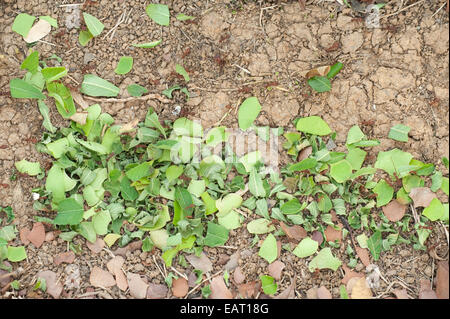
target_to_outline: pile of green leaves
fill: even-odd
[[[0,269],[11,270],[3,264],[3,260],[7,260],[11,262],[18,262],[23,260],[27,258],[26,250],[24,246],[19,246],[9,245],[8,243],[16,239],[18,232],[16,226],[12,224],[15,217],[14,213],[11,207],[7,206],[8,207],[0,207],[0,213],[4,213],[6,217],[3,227],[0,227]],[[0,218],[0,226],[2,223],[2,218]]]

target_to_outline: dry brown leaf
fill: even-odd
[[[69,252],[64,252],[60,253],[54,257],[54,261],[53,259],[55,265],[59,265],[64,262],[69,264],[73,262],[75,259],[75,255],[73,251],[67,251]]]
[[[308,79],[314,76],[326,76],[330,70],[330,66],[322,66],[310,70],[308,71],[301,72],[300,74]]]
[[[306,298],[309,299],[318,299],[317,292],[318,288],[317,287],[313,287],[309,289],[306,292]]]
[[[370,258],[368,250],[360,247],[356,247],[356,251],[357,255],[360,259],[363,264],[367,267],[369,264],[370,266]]]
[[[280,258],[282,246],[281,241],[277,240],[276,242],[277,246],[277,259]]]
[[[19,234],[21,242],[25,245],[28,245],[30,242],[27,237],[28,237],[29,233],[30,233],[30,229],[27,227],[20,229]]]
[[[182,277],[177,278],[179,279],[174,279],[172,282],[172,293],[175,297],[182,298],[187,294],[189,289],[187,280]]]
[[[436,294],[439,299],[449,299],[449,267],[448,260],[446,261],[442,261],[438,263],[436,278]]]
[[[371,299],[373,295],[371,289],[368,287],[365,276],[360,278],[358,278],[351,290],[351,299]]]
[[[53,241],[55,238],[55,233],[52,231],[48,232],[47,232],[45,236],[45,242]]]
[[[317,298],[320,299],[332,299],[332,297],[331,292],[324,286],[322,286],[318,288],[316,294],[317,292]]]
[[[0,269],[0,287],[4,287],[5,286],[12,281],[12,276],[6,275],[10,273],[6,270]]]
[[[92,286],[97,287],[106,288],[114,286],[116,283],[112,275],[108,272],[102,269],[97,266],[95,266],[92,270],[90,276],[90,282]]]
[[[127,276],[130,295],[137,299],[145,299],[147,295],[148,284],[143,280],[139,274],[129,273],[128,272]]]
[[[86,241],[87,248],[88,247],[92,252],[96,253],[100,253],[105,245],[105,243],[102,238],[97,238],[95,243],[90,243],[92,242]]]
[[[410,299],[407,293],[406,289],[394,289],[393,292],[395,295],[397,299]]]
[[[330,241],[335,242],[333,241],[338,240],[338,242],[341,242],[342,234],[342,225],[340,224],[337,225],[341,228],[338,230],[335,229],[329,225],[327,227],[324,232],[326,240],[326,241]]]
[[[227,287],[222,276],[218,276],[213,278],[210,285],[211,293],[210,297],[208,298],[215,299],[232,299],[233,297],[231,292]]]
[[[219,253],[217,264],[221,265],[225,265],[230,259],[230,256],[226,254],[221,253],[220,255]]]
[[[24,37],[25,42],[30,43],[36,42],[36,41],[40,40],[50,33],[51,29],[51,27],[50,23],[45,20],[40,19],[29,31],[26,37]]]
[[[196,274],[194,272],[190,272],[188,276],[188,286],[191,288],[196,286],[197,284],[196,285],[197,278]]]
[[[278,260],[277,260],[268,265],[268,269],[269,275],[273,277],[273,278],[277,280],[281,279],[281,275],[282,271],[285,267],[285,264],[282,262]]]
[[[261,282],[259,281],[253,281],[245,284],[242,284],[238,286],[238,291],[240,296],[245,299],[254,298],[260,289],[261,287]]]
[[[33,227],[29,234],[28,233],[27,239],[37,248],[41,247],[45,239],[45,230],[44,225],[40,222],[36,222],[38,223],[34,223]]]
[[[295,297],[295,287],[297,275],[295,275],[293,281],[291,277],[290,280],[290,285],[282,292],[278,295],[272,298],[275,299],[294,299]]]
[[[81,125],[85,125],[87,120],[88,112],[77,112],[68,118],[75,122]]]
[[[438,298],[436,292],[432,290],[432,286],[430,281],[425,279],[421,279],[423,280],[420,280],[419,299],[436,299]]]
[[[70,89],[71,94],[74,101],[83,109],[87,109],[89,106],[89,105],[84,99],[79,91],[74,89]]]
[[[136,127],[139,122],[139,118],[135,118],[130,122],[123,125],[121,127],[119,130],[119,132],[120,134],[125,133],[131,131]]]
[[[382,207],[383,212],[386,217],[389,221],[394,222],[401,220],[405,214],[407,207],[407,206],[402,204],[395,199],[388,204]]]
[[[239,267],[237,267],[234,271],[233,275],[233,279],[236,284],[237,285],[242,284],[246,278],[242,271],[243,270]]]
[[[308,146],[300,151],[298,155],[297,162],[299,162],[309,157],[312,153],[312,146]]]
[[[138,249],[141,249],[142,245],[142,241],[137,241],[133,242],[124,247],[117,248],[114,252],[114,255],[119,255],[125,257],[127,252],[132,252]]]
[[[203,251],[200,256],[201,257],[197,257],[197,256],[193,254],[189,255],[186,256],[187,261],[196,269],[202,270],[204,272],[208,272],[212,271],[213,267],[212,263],[208,257]]]
[[[283,231],[286,235],[289,238],[297,240],[295,241],[299,241],[301,240],[307,236],[307,232],[304,229],[304,228],[298,225],[295,225],[290,227],[285,224],[286,223],[280,222],[280,225]]]
[[[345,275],[343,279],[340,281],[344,284],[347,284],[350,279],[353,278],[359,278],[364,277],[364,275],[354,271],[350,269],[347,265],[343,264],[342,267],[345,273]]]
[[[413,200],[415,208],[420,207],[427,207],[431,203],[432,199],[437,198],[437,195],[433,192],[432,192],[430,188],[426,187],[419,187],[411,189],[411,190],[409,194],[410,198]]]
[[[238,267],[238,263],[240,256],[240,252],[239,250],[237,251],[231,255],[228,261],[224,266],[225,270],[229,271],[229,272],[233,270],[237,267]]]
[[[314,230],[311,236],[311,239],[316,241],[320,245],[322,244],[323,240],[323,236],[321,232],[316,230],[315,232]]]
[[[167,286],[166,285],[150,283],[148,286],[147,291],[147,299],[163,299],[167,296],[168,290]]]
[[[346,285],[346,289],[348,294],[350,295],[354,286],[359,279],[363,277],[353,277],[349,279]]]
[[[116,256],[110,260],[106,265],[109,272],[113,274],[115,277],[116,283],[119,288],[123,291],[125,291],[128,287],[128,282],[124,272],[123,273],[122,267],[125,261],[123,257],[121,256]]]
[[[53,298],[58,299],[62,292],[63,288],[63,287],[62,283],[58,280],[58,276],[55,272],[48,270],[44,270],[46,271],[41,271],[35,276],[38,278],[42,278],[45,280],[46,284],[46,293],[47,293],[53,297]]]

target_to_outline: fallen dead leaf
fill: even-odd
[[[361,278],[364,278],[362,277],[353,277],[349,279],[346,285],[346,289],[348,294],[350,295],[354,286],[355,286],[356,282]]]
[[[276,242],[277,246],[277,259],[280,258],[282,246],[281,241],[277,240]]]
[[[50,23],[45,20],[40,19],[29,31],[26,37],[24,37],[25,42],[30,43],[36,42],[37,41],[43,38],[50,33],[51,29],[51,27]]]
[[[189,255],[186,256],[187,261],[196,269],[202,270],[204,272],[208,272],[212,271],[213,267],[212,263],[208,257],[203,251],[200,256],[201,257],[197,257],[197,256],[193,254]]]
[[[330,292],[325,286],[322,286],[318,288],[316,294],[317,292],[317,298],[320,299],[332,299],[332,296]]]
[[[366,267],[369,265],[370,265],[370,258],[368,250],[360,247],[356,247],[356,252],[361,261]]]
[[[436,292],[432,290],[431,282],[429,280],[423,279],[421,280],[420,280],[419,299],[438,299]]]
[[[338,240],[338,242],[341,242],[342,234],[342,229],[341,224],[339,224],[337,225],[341,228],[338,230],[335,229],[329,225],[327,227],[324,232],[326,240],[334,242],[336,240]]]
[[[5,270],[0,269],[0,287],[3,287],[7,285],[8,283],[12,281],[12,276],[9,276],[7,275],[9,272]]]
[[[120,134],[132,131],[133,130],[134,130],[139,122],[139,118],[135,118],[130,122],[123,125],[121,127],[119,130],[119,132]]]
[[[75,255],[73,251],[67,251],[69,252],[64,252],[60,253],[54,257],[54,261],[53,259],[55,265],[59,265],[62,263],[68,263],[68,264],[72,263],[75,259]]]
[[[402,204],[395,199],[388,204],[382,207],[383,212],[386,217],[389,221],[394,222],[401,220],[405,214],[407,207],[407,206]]]
[[[230,257],[229,255],[221,253],[221,255],[220,253],[218,259],[217,263],[220,265],[224,265],[229,261]]]
[[[277,280],[281,279],[281,275],[282,271],[285,267],[285,264],[282,262],[278,260],[277,260],[273,262],[268,266],[268,271],[270,276]]]
[[[278,295],[273,298],[274,299],[294,299],[295,297],[295,287],[297,275],[295,275],[293,281],[291,277],[290,280],[290,285],[282,292]]]
[[[172,293],[175,297],[182,298],[187,294],[189,289],[187,280],[182,277],[177,278],[179,279],[174,279],[172,282]]]
[[[312,146],[308,146],[300,151],[298,155],[297,161],[299,162],[309,157],[312,153]]]
[[[322,244],[323,240],[323,236],[321,232],[316,230],[312,233],[311,238],[311,239],[316,241],[320,245]]]
[[[254,281],[243,284],[242,284],[238,286],[238,291],[240,296],[245,299],[254,298],[260,289],[261,285],[260,281]]]
[[[112,275],[108,272],[102,269],[97,266],[95,266],[92,270],[90,276],[90,282],[92,286],[97,287],[106,288],[114,286],[116,283]]]
[[[301,74],[302,76],[307,78],[308,79],[314,76],[326,76],[330,70],[330,66],[322,66],[310,70],[308,71],[301,72]]]
[[[95,242],[96,243],[92,243],[88,241],[86,241],[87,248],[88,247],[92,252],[96,253],[100,253],[105,245],[105,243],[102,238],[97,238]]]
[[[28,237],[29,233],[30,233],[30,229],[27,227],[20,229],[19,234],[20,239],[21,241],[24,245],[28,245],[30,242],[27,237]]]
[[[115,277],[116,283],[119,288],[123,291],[125,291],[128,287],[128,282],[122,268],[123,265],[125,260],[122,256],[116,256],[110,260],[106,265],[109,272],[113,274]]]
[[[243,270],[239,267],[236,267],[233,274],[233,279],[236,284],[238,285],[243,283],[246,278],[242,271]]]
[[[240,252],[239,250],[237,251],[231,255],[228,261],[224,266],[225,270],[229,271],[229,272],[235,269],[238,265],[238,261],[240,257]]]
[[[304,229],[304,228],[298,225],[290,226],[292,227],[287,226],[284,222],[280,222],[280,225],[283,231],[286,235],[289,238],[294,239],[297,241],[299,241],[307,236],[307,232]]]
[[[397,299],[410,299],[407,293],[406,289],[394,289],[393,292],[395,295]]]
[[[353,278],[359,278],[364,277],[364,275],[354,271],[350,269],[347,265],[343,264],[342,267],[345,273],[345,275],[343,279],[340,281],[344,284],[347,284],[350,279]]]
[[[68,118],[75,122],[81,125],[85,125],[87,120],[88,112],[77,112]]]
[[[137,299],[145,299],[147,295],[148,284],[143,280],[139,274],[129,273],[127,275],[129,289],[131,296],[132,296]]]
[[[58,279],[58,277],[56,273],[52,271],[48,270],[43,270],[45,271],[40,271],[36,276],[37,278],[41,278],[45,279],[46,283],[46,293],[47,293],[53,297],[53,298],[58,299],[61,294],[63,289],[63,285],[62,284]]]
[[[70,89],[71,94],[73,99],[82,109],[86,109],[89,107],[89,103],[87,103],[79,92],[79,91],[74,89]]]
[[[194,272],[190,272],[188,276],[188,286],[191,288],[196,286],[197,284],[196,285],[197,278],[196,274]]]
[[[132,252],[138,249],[141,249],[142,245],[142,241],[136,241],[134,242],[133,242],[124,247],[117,248],[113,253],[115,254],[113,255],[119,255],[125,257],[127,252]]]
[[[360,277],[362,278],[358,278],[351,290],[351,299],[371,299],[373,295],[371,290],[368,286],[366,282],[366,278],[364,277]]]
[[[433,192],[432,192],[430,188],[426,187],[419,187],[411,189],[411,190],[409,194],[410,198],[413,200],[415,208],[420,207],[427,207],[431,203],[432,199],[437,198],[437,195]]]
[[[213,278],[210,285],[211,293],[209,297],[211,299],[232,299],[233,297],[231,292],[226,285],[222,276],[218,276]]]
[[[36,248],[40,248],[42,245],[45,239],[45,230],[44,225],[40,222],[36,222],[38,223],[34,223],[33,227],[29,234],[28,234],[27,238]]]
[[[317,287],[313,287],[309,289],[306,292],[306,298],[309,299],[318,299],[317,292],[318,288]]]
[[[166,285],[150,283],[148,286],[147,291],[147,299],[162,299],[166,297],[168,292],[168,289]]]
[[[55,233],[52,231],[48,232],[45,235],[45,242],[53,241],[55,238]]]
[[[436,294],[439,299],[449,299],[449,267],[448,260],[446,261],[442,261],[438,263],[436,278]]]

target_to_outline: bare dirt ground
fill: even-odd
[[[220,122],[229,127],[237,127],[237,108],[245,97],[257,96],[264,110],[257,120],[262,125],[293,127],[292,121],[299,116],[320,115],[338,135],[338,146],[343,146],[349,128],[357,123],[369,137],[381,141],[380,146],[372,150],[373,154],[396,147],[409,152],[423,162],[440,163],[437,168],[449,175],[439,159],[449,154],[449,21],[446,7],[437,12],[445,1],[426,1],[393,15],[389,15],[417,1],[390,1],[381,11],[381,28],[367,28],[357,12],[330,1],[307,1],[304,10],[298,1],[242,1],[232,0],[198,1],[159,1],[168,5],[172,11],[198,17],[192,23],[180,22],[172,17],[170,27],[162,28],[151,21],[145,13],[146,0],[115,1],[99,0],[83,9],[98,18],[105,24],[105,32],[84,48],[78,44],[78,29],[68,29],[64,23],[71,10],[59,5],[69,1],[3,0],[0,5],[0,160],[0,206],[12,206],[16,215],[15,223],[19,229],[32,227],[34,212],[32,206],[31,189],[40,184],[35,178],[16,175],[13,163],[24,158],[30,161],[39,161],[44,168],[49,159],[35,150],[34,143],[40,139],[42,132],[42,118],[34,101],[13,99],[8,96],[10,79],[23,75],[19,67],[27,52],[26,44],[10,28],[18,12],[57,17],[60,27],[44,39],[56,46],[38,42],[36,47],[44,59],[56,53],[69,70],[71,87],[79,85],[85,73],[92,73],[112,82],[124,91],[121,96],[128,96],[125,87],[133,82],[145,86],[157,94],[179,82],[174,69],[176,63],[183,63],[191,78],[188,88],[192,95],[187,103],[182,92],[175,92],[173,103],[165,105],[154,101],[132,101],[125,103],[102,103],[102,109],[114,116],[117,122],[125,123],[137,117],[142,121],[149,106],[153,106],[162,119],[175,119],[174,110],[177,105],[181,106],[181,114],[192,119],[201,119],[205,128]],[[72,263],[55,264],[54,257],[68,249],[64,241],[57,238],[46,241],[38,250],[32,243],[27,245],[28,259],[13,267],[23,267],[26,271],[17,277],[21,284],[20,291],[2,290],[1,298],[52,298],[48,294],[32,290],[38,271],[53,270],[65,287],[60,298],[76,298],[84,295],[93,298],[133,298],[129,291],[122,292],[118,287],[96,290],[90,285],[89,276],[94,266],[104,269],[111,256],[106,250],[95,253],[88,249],[83,238],[74,239],[84,248]],[[391,252],[384,252],[377,264],[384,278],[373,292],[378,297],[392,297],[394,288],[405,289],[410,297],[418,299],[421,281],[435,279],[438,260],[425,251],[414,250],[412,245],[396,245]],[[257,256],[257,246],[250,247],[252,235],[243,227],[231,233],[229,248],[210,248],[205,251],[214,265],[213,273],[221,271],[231,255],[235,262],[227,263],[231,276],[238,265],[248,283],[267,273],[267,262]],[[295,298],[305,298],[309,288],[326,286],[334,298],[338,298],[343,272],[322,271],[311,275],[304,261],[283,250],[279,260],[286,264],[279,282],[279,291],[284,291],[296,274]],[[164,284],[163,278],[155,264],[152,254],[138,250],[126,252],[123,270],[143,276],[149,284]],[[300,74],[314,67],[333,64],[338,61],[344,64],[343,71],[333,80],[331,92],[319,94],[312,92]],[[448,260],[448,240],[443,227],[437,224],[428,240],[436,249],[438,255]],[[387,138],[389,129],[398,122],[411,127],[409,143],[400,143]],[[123,76],[114,73],[115,64],[124,55],[134,56],[133,71]],[[114,26],[123,12],[129,14],[129,22],[120,24],[111,40],[103,35]],[[143,50],[132,47],[131,43],[149,42],[160,38],[164,41],[154,49]],[[52,123],[57,126],[66,125],[52,105]],[[170,290],[161,289],[163,298],[174,298]],[[345,245],[337,252],[346,264]],[[354,271],[364,272],[365,266],[359,261]],[[189,298],[202,296],[198,288],[190,294]],[[231,291],[238,292],[232,283]]]

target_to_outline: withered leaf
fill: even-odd
[[[31,242],[28,240],[28,236],[30,232],[30,229],[27,227],[21,229],[20,228],[19,235],[21,242],[25,245],[27,245]]]
[[[295,274],[294,279],[290,278],[290,285],[282,292],[278,295],[273,298],[274,299],[294,299],[295,297],[295,287],[297,275],[296,276]]]
[[[280,225],[281,227],[286,236],[297,241],[299,241],[307,236],[307,232],[304,229],[304,228],[298,225],[295,225],[290,227],[283,222],[281,220]]]
[[[354,271],[350,269],[347,265],[343,264],[342,267],[345,273],[345,275],[343,279],[340,281],[344,284],[347,284],[350,279],[353,278],[359,278],[364,277],[364,275]]]
[[[41,247],[41,246],[45,240],[45,230],[44,225],[40,222],[36,222],[38,223],[34,223],[33,227],[29,234],[28,233],[27,239],[37,248]]]
[[[331,292],[324,286],[322,286],[318,288],[316,292],[318,300],[319,299],[332,299],[332,297]]]
[[[339,224],[340,229],[338,230],[335,229],[329,225],[327,227],[324,232],[325,236],[327,241],[331,241],[333,242],[336,240],[338,240],[338,242],[341,242],[342,234],[342,226],[343,225]]]
[[[208,272],[212,271],[213,267],[212,263],[208,257],[203,251],[200,256],[201,257],[197,257],[197,256],[193,254],[189,255],[186,256],[187,261],[196,269],[202,270],[204,272]]]
[[[449,299],[449,267],[448,260],[446,261],[440,261],[438,264],[436,278],[436,294],[439,299]]]
[[[45,271],[40,271],[36,276],[37,278],[41,278],[45,279],[46,283],[46,293],[47,293],[53,297],[53,298],[58,299],[61,294],[63,289],[63,285],[59,280],[58,282],[58,277],[56,273],[52,271],[48,270],[43,270]]]
[[[386,217],[389,221],[394,222],[401,220],[405,214],[407,207],[407,206],[402,204],[395,199],[388,204],[382,207],[383,212]]]
[[[129,273],[127,274],[128,284],[129,288],[131,296],[132,296],[137,299],[142,299],[146,298],[148,285],[141,277],[139,274]]]
[[[86,244],[89,249],[93,252],[96,253],[100,253],[104,246],[105,246],[105,242],[101,238],[97,237],[96,241],[93,243],[86,241]]]
[[[67,251],[69,252],[64,252],[60,253],[54,257],[54,261],[53,259],[55,265],[59,265],[64,262],[65,263],[72,263],[75,259],[75,255],[73,251]]]
[[[188,293],[188,283],[186,279],[182,277],[177,278],[179,279],[174,279],[172,282],[172,293],[175,297],[182,298]]]
[[[311,239],[316,241],[320,245],[322,244],[323,240],[323,236],[321,232],[316,230],[312,232]]]
[[[352,288],[351,293],[351,299],[371,299],[373,295],[371,290],[367,284],[366,279],[365,277],[362,277],[358,279],[357,280]]]
[[[92,270],[90,276],[90,282],[92,286],[106,288],[114,286],[116,283],[112,275],[108,272],[102,269],[97,266],[95,266]]]
[[[273,278],[277,280],[281,279],[281,275],[282,271],[285,267],[285,264],[282,262],[278,260],[277,260],[270,264],[269,263],[268,269],[269,275],[273,277]]]
[[[254,298],[260,289],[261,287],[261,283],[258,279],[258,281],[254,281],[239,285],[238,287],[238,291],[240,296],[245,299],[252,298]]]
[[[369,264],[370,266],[370,258],[368,250],[360,247],[356,247],[356,251],[357,255],[360,259],[363,264],[367,267]]]
[[[147,291],[147,299],[162,299],[166,297],[168,292],[168,289],[166,285],[150,283],[148,286]]]
[[[210,297],[208,298],[215,299],[232,299],[233,297],[231,292],[226,285],[222,276],[218,276],[214,278],[213,278],[210,285],[211,293]]]
[[[238,285],[243,283],[246,277],[245,276],[242,271],[241,267],[238,267],[234,270],[233,277],[234,282]]]
[[[433,192],[432,192],[430,188],[426,187],[419,187],[411,189],[409,195],[413,201],[414,205],[415,208],[420,207],[425,207],[429,206],[429,205],[434,198],[437,198],[437,195]]]
[[[393,292],[395,295],[397,299],[409,299],[409,297],[407,293],[406,289],[394,289]]]

